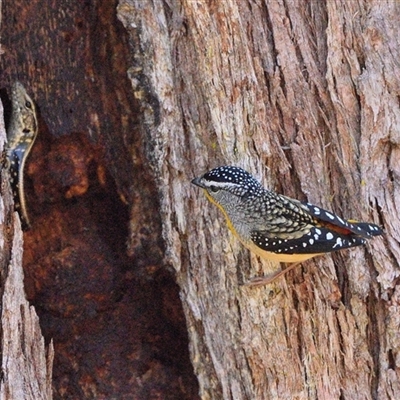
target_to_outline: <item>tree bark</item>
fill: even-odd
[[[118,14],[134,44],[133,62],[129,71],[135,95],[141,101],[144,134],[148,137],[147,149],[159,187],[163,231],[168,259],[176,272],[189,331],[191,357],[204,399],[268,399],[299,398],[400,399],[399,360],[399,317],[400,291],[397,285],[400,229],[396,199],[399,194],[399,65],[400,51],[398,18],[400,7],[396,2],[367,1],[349,2],[266,1],[226,0],[221,2],[120,0]],[[254,289],[240,286],[252,277],[266,274],[279,267],[249,254],[227,231],[222,216],[189,181],[216,165],[236,164],[258,176],[268,187],[286,195],[309,201],[346,217],[378,223],[385,228],[385,236],[370,241],[367,246],[311,260],[273,285]]]
[[[18,216],[13,211],[13,201],[10,189],[8,171],[2,171],[1,176],[2,183],[1,196],[2,205],[0,209],[1,231],[0,229],[1,245],[0,257],[1,279],[1,359],[0,399],[4,400],[25,399],[52,399],[52,366],[54,354],[52,341],[46,347],[39,323],[39,319],[33,306],[29,305],[25,295],[24,286],[24,276],[22,267],[23,241],[21,226]],[[4,120],[0,117],[0,135],[1,149],[4,145],[5,137]],[[3,108],[0,101],[0,115],[3,115]]]
[[[138,105],[127,76],[130,44],[126,31],[116,16],[117,0],[101,0],[83,1],[17,0],[3,3],[1,23],[0,94],[5,106],[5,120],[9,119],[9,88],[15,80],[21,81],[37,106],[39,133],[25,165],[24,185],[28,210],[32,228],[23,234],[23,261],[25,290],[29,301],[36,309],[46,342],[54,342],[53,395],[55,399],[128,399],[135,398],[190,399],[197,398],[198,387],[189,358],[187,332],[179,294],[171,269],[164,268],[163,244],[156,186],[145,156],[146,136],[141,136]],[[14,252],[22,255],[22,241]]]

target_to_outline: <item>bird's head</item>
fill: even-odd
[[[220,166],[222,167],[215,168],[201,176],[192,180],[192,183],[204,189],[209,199],[223,206],[225,206],[233,202],[240,202],[240,201],[258,193],[262,188],[259,182],[253,178],[253,176],[241,168],[233,166]]]

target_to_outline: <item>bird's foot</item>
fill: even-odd
[[[293,269],[302,263],[298,262],[290,265],[286,268],[276,273],[264,276],[251,279],[250,281],[242,285],[244,286],[251,287],[255,287],[267,285],[272,283],[277,279]]]

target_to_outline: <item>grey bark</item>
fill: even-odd
[[[52,366],[54,354],[52,342],[46,347],[41,331],[38,317],[33,306],[30,306],[26,298],[24,288],[24,276],[22,267],[23,247],[23,239],[20,221],[18,215],[13,212],[13,203],[7,171],[2,171],[2,186],[0,214],[1,260],[1,360],[0,399],[4,400],[27,399],[52,399]],[[1,148],[3,148],[5,139],[5,130],[3,118],[0,116],[0,134]],[[3,116],[3,108],[0,101],[0,115]]]
[[[366,1],[352,2],[312,2],[227,0],[222,2],[121,0],[118,11],[120,19],[132,37],[134,59],[130,73],[134,92],[142,101],[144,129],[148,139],[148,151],[159,186],[164,237],[167,245],[167,260],[174,267],[186,315],[192,359],[203,399],[344,399],[400,399],[399,362],[400,331],[399,248],[400,228],[397,203],[400,179],[399,150],[400,40],[398,18],[400,6],[397,2]],[[386,236],[374,239],[365,247],[318,258],[309,262],[272,286],[254,289],[241,287],[242,282],[277,269],[278,265],[258,260],[231,237],[220,214],[189,181],[194,177],[222,163],[238,165],[257,175],[269,187],[287,195],[312,202],[346,217],[383,224]]]

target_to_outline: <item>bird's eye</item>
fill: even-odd
[[[218,191],[221,189],[215,186],[210,186],[210,191],[214,193],[218,192]]]
[[[25,105],[27,108],[32,109],[32,105],[30,101],[26,100]]]

